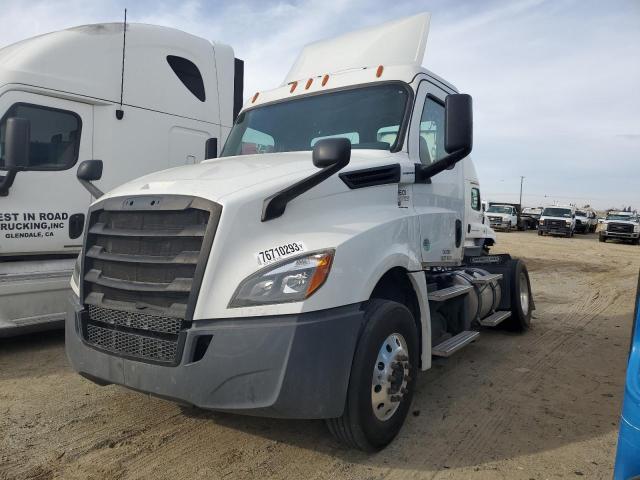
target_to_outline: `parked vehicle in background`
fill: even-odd
[[[117,188],[90,206],[83,252],[74,269],[66,330],[66,352],[74,369],[99,384],[111,383],[203,408],[272,417],[325,419],[330,431],[347,446],[369,451],[383,449],[397,435],[410,409],[418,371],[430,369],[433,355],[447,357],[478,338],[480,328],[502,324],[520,332],[528,328],[534,306],[526,265],[508,255],[479,255],[465,258],[465,203],[480,213],[479,191],[474,195],[473,174],[465,175],[465,162],[471,162],[473,120],[471,98],[421,66],[429,24],[428,13],[307,45],[280,87],[253,95],[237,118],[219,159],[145,176]],[[260,148],[245,148],[259,140]]]
[[[640,477],[640,278],[639,278],[636,298],[634,319],[631,336],[631,343],[626,373],[626,382],[622,409],[614,474],[614,480],[623,480],[636,479]]]
[[[610,239],[624,240],[636,245],[640,243],[640,220],[636,212],[609,212],[602,224],[598,225],[599,237],[599,242],[605,242]]]
[[[594,232],[596,228],[597,224],[597,217],[594,211],[590,209],[586,209],[576,209],[575,216],[576,214],[576,225],[575,230],[577,233],[581,233],[585,234]]]
[[[543,209],[542,207],[526,207],[522,209],[521,217],[522,221],[526,226],[526,229],[537,229],[539,220]]]
[[[502,230],[506,231],[511,230],[524,230],[525,226],[522,222],[520,214],[520,205],[518,204],[491,202],[486,212],[487,218],[489,219],[490,227],[496,230]]]
[[[575,207],[571,206],[552,206],[544,208],[541,214],[538,227],[538,235],[550,234],[551,235],[561,235],[567,237],[572,237],[574,233],[576,224],[575,213]]]
[[[72,267],[81,247],[86,212],[92,198],[75,177],[79,162],[94,158],[104,162],[105,171],[96,188],[106,190],[147,173],[185,164],[193,164],[216,156],[242,104],[242,62],[235,58],[231,47],[203,39],[174,29],[151,25],[127,24],[124,76],[122,70],[124,24],[114,23],[82,26],[39,36],[0,49],[0,171],[0,239],[0,337],[63,326]],[[20,129],[28,138],[23,158],[15,157],[16,134]]]

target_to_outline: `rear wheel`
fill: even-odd
[[[539,236],[543,236],[543,232],[540,230],[538,230],[538,234]]]
[[[530,326],[533,304],[530,282],[527,267],[519,258],[512,261],[512,269],[510,277],[511,305],[511,309],[512,315],[504,322],[505,326],[512,330],[521,331],[527,330]]]
[[[382,449],[392,441],[401,429],[409,409],[413,395],[418,361],[418,338],[416,325],[412,314],[404,305],[386,300],[374,299],[369,301],[365,314],[365,326],[357,347],[352,366],[344,412],[341,417],[326,420],[329,430],[341,442],[349,447],[371,452]]]

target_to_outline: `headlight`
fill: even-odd
[[[544,225],[544,220],[539,220],[539,225]]]
[[[79,297],[80,293],[79,292],[79,288],[80,280],[79,282],[81,263],[82,251],[77,258],[74,267],[70,284],[71,288],[75,295]]]
[[[634,233],[636,233],[640,232],[640,225],[634,225],[633,229]]]
[[[566,225],[567,226],[571,226],[572,222],[568,220],[565,221]]]
[[[268,267],[259,271],[245,279],[238,287],[231,300],[228,308],[302,301],[310,296],[324,284],[331,268],[334,252],[330,250],[305,255],[301,257],[290,259]]]

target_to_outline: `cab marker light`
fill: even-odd
[[[298,84],[298,83],[299,82],[295,81],[291,83],[290,93],[293,93],[296,88]]]
[[[384,69],[383,65],[379,65],[376,71],[376,77],[379,78],[381,77]]]
[[[255,103],[259,95],[259,92],[256,92],[253,97],[252,99],[252,103]]]
[[[309,78],[306,83],[305,88],[307,90],[311,87],[313,80],[312,78]]]
[[[321,85],[321,86],[325,86],[327,83],[329,79],[329,75],[325,74],[322,80]]]

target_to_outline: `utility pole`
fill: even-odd
[[[522,207],[522,196],[523,182],[524,176],[521,176],[520,189],[520,200],[519,202]]]

